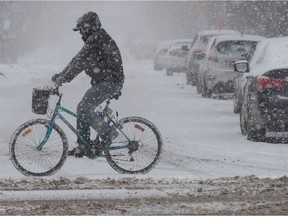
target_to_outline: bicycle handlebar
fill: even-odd
[[[50,89],[50,93],[53,95],[55,95],[60,96],[61,94],[59,91],[59,86],[54,89]]]

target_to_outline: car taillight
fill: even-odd
[[[266,77],[259,77],[257,80],[256,86],[257,90],[272,89],[279,89],[283,87],[287,82],[286,81],[281,79],[277,79]]]
[[[218,58],[215,51],[213,49],[208,55],[208,59],[209,61],[218,62]]]
[[[208,75],[207,78],[209,81],[212,81],[216,79],[217,78],[213,75]]]
[[[204,52],[200,49],[197,49],[193,51],[193,54],[202,54]]]
[[[193,51],[193,56],[197,56],[203,54],[203,51],[201,49],[197,49]]]

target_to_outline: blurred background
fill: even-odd
[[[94,2],[88,1],[75,2],[63,1],[58,2],[54,1],[0,1],[0,45],[1,49],[0,58],[0,63],[16,63],[19,57],[35,51],[39,48],[43,48],[52,46],[56,46],[71,37],[72,33],[72,29],[75,25],[77,19],[84,13],[90,11],[94,11],[98,13],[103,26],[115,39],[124,49],[130,49],[135,44],[140,42],[151,43],[158,43],[164,40],[171,40],[179,38],[189,38],[193,39],[194,35],[200,30],[215,29],[234,29],[246,34],[255,34],[268,37],[285,36],[288,30],[287,17],[288,3],[284,1],[231,1],[227,2],[221,1],[98,1]],[[70,43],[81,43],[81,40],[77,40],[73,38]],[[79,38],[79,34],[74,36]]]

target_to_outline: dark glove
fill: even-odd
[[[52,76],[51,80],[55,83],[56,81],[60,76],[59,74],[56,74]]]

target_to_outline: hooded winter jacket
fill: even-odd
[[[101,28],[101,24],[99,18],[97,14],[93,12],[88,12],[81,17],[77,22],[77,26],[82,26],[85,30],[86,34],[82,38],[84,42],[84,46],[82,48],[79,52],[64,69],[59,75],[57,79],[58,84],[60,84],[72,81],[74,78],[84,70],[85,70],[85,73],[91,77],[91,85],[96,85],[101,82],[122,83],[124,82],[124,75],[121,55],[118,47],[116,43],[105,30]]]

